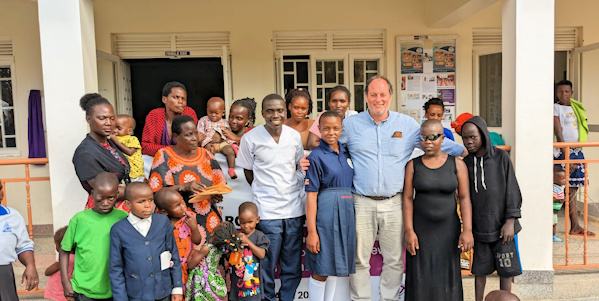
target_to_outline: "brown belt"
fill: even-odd
[[[377,201],[386,200],[394,197],[398,194],[394,194],[396,195],[385,197],[387,196],[371,196],[363,195],[364,197],[372,199]]]

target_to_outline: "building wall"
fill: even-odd
[[[15,66],[15,76],[13,86],[17,140],[17,144],[21,156],[13,157],[7,157],[0,155],[0,160],[14,158],[28,158],[27,123],[28,99],[30,90],[35,89],[43,91],[37,3],[33,1],[11,0],[0,0],[0,36],[12,37]],[[52,211],[49,182],[36,182],[31,184],[33,208],[33,219],[35,224],[52,224]],[[18,209],[26,219],[26,196],[25,183],[10,183],[6,185],[7,204]],[[21,177],[25,176],[24,168],[20,166],[1,166],[0,171],[0,179]],[[31,176],[48,176],[48,166],[31,166]]]
[[[259,99],[275,90],[272,37],[273,31],[292,30],[329,30],[386,29],[386,49],[385,72],[392,82],[396,82],[395,38],[399,36],[422,35],[458,35],[457,60],[457,113],[472,111],[472,28],[501,28],[501,1],[494,4],[450,28],[434,29],[427,27],[424,4],[418,1],[390,0],[379,1],[374,5],[368,5],[363,1],[352,0],[308,1],[291,4],[285,1],[265,0],[260,2],[236,1],[209,1],[183,0],[175,2],[166,0],[143,0],[143,10],[139,8],[140,1],[126,0],[103,0],[94,2],[96,41],[97,49],[111,53],[111,33],[124,33],[229,31],[231,35],[233,98],[252,97]],[[27,100],[30,89],[43,89],[42,82],[39,35],[36,2],[21,0],[0,0],[0,35],[13,37],[16,72],[16,120],[21,157],[27,157]],[[592,14],[599,9],[599,3],[593,0],[556,0],[556,26],[581,26],[585,45],[599,42],[599,20]],[[37,182],[34,187],[40,198],[34,198],[35,208],[41,208],[40,213],[50,211],[49,185]],[[598,116],[599,104],[588,101],[596,94],[592,89],[593,85],[587,85],[589,96],[585,97],[590,116]],[[51,215],[34,212],[35,223],[51,223]],[[8,185],[8,199],[24,199],[15,188]],[[2,167],[0,171],[0,178],[14,175],[13,169]],[[33,167],[36,173],[47,175],[47,167]],[[599,189],[591,191],[591,198],[599,199]],[[599,157],[599,151],[589,151],[590,156]],[[585,63],[599,62],[599,55]],[[591,81],[596,77],[590,72],[586,79]],[[83,111],[80,116],[70,116],[70,118],[83,118]],[[391,109],[398,109],[394,101]],[[599,139],[594,133],[590,139]],[[10,203],[13,207],[22,205]],[[77,100],[73,100],[73,105],[77,105]],[[258,123],[263,122],[260,115]]]
[[[111,33],[135,33],[224,31],[231,32],[232,73],[233,77],[233,98],[249,96],[259,99],[275,90],[273,47],[272,41],[273,31],[292,30],[341,30],[364,29],[385,29],[387,35],[385,72],[394,84],[396,79],[395,40],[396,36],[459,34],[457,66],[459,73],[457,87],[458,99],[471,99],[471,31],[472,27],[501,27],[500,5],[495,5],[452,28],[444,29],[429,29],[425,24],[424,4],[414,1],[399,1],[389,0],[378,2],[376,6],[366,6],[363,1],[319,1],[311,0],[302,2],[301,8],[293,8],[285,2],[271,0],[262,2],[259,6],[254,2],[237,2],[233,5],[226,1],[180,1],[176,7],[170,1],[156,0],[145,1],[143,12],[136,9],[136,3],[132,1],[105,0],[95,2],[96,30],[96,40],[98,49],[107,52],[111,51]],[[470,101],[461,101],[458,105],[459,111],[470,111],[472,106]],[[172,19],[164,12],[172,12]],[[392,109],[397,109],[394,101]]]

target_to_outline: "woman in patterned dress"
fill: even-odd
[[[155,193],[163,187],[171,187],[179,192],[183,197],[188,207],[196,213],[196,218],[201,232],[205,232],[205,241],[209,241],[210,236],[214,229],[222,220],[220,211],[215,205],[222,201],[222,195],[214,195],[209,199],[196,203],[190,204],[189,200],[193,194],[203,191],[207,187],[225,183],[224,175],[218,163],[212,154],[203,148],[199,147],[198,133],[195,122],[191,116],[181,115],[174,119],[172,125],[173,137],[178,143],[159,150],[155,155],[149,179],[149,185]]]

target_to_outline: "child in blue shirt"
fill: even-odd
[[[442,100],[438,98],[432,98],[424,104],[425,116],[426,119],[435,119],[441,121],[443,121],[445,109],[444,111],[444,104]],[[444,137],[454,141],[454,137],[451,130],[446,128],[443,128]]]
[[[310,300],[321,301],[334,299],[337,276],[347,276],[355,272],[355,247],[356,243],[354,203],[351,191],[353,176],[353,165],[347,151],[338,141],[343,127],[341,116],[335,111],[327,111],[321,115],[319,122],[319,128],[321,135],[320,145],[314,149],[308,157],[310,164],[306,176],[306,188],[307,193],[306,212],[306,218],[308,233],[306,244],[307,251],[305,259],[306,269],[312,272],[309,284]]]
[[[161,300],[183,301],[183,285],[180,259],[171,224],[167,216],[154,213],[154,201],[152,189],[145,183],[135,182],[128,185],[125,190],[125,203],[132,210],[127,218],[115,223],[110,232],[110,280],[114,300]]]
[[[25,267],[22,279],[22,284],[28,291],[34,289],[38,284],[38,275],[36,269],[33,246],[33,241],[29,238],[23,218],[15,209],[0,205],[0,228],[1,226],[0,237],[0,300],[7,300],[9,301],[18,300],[15,283],[14,274],[12,263],[18,259]],[[0,204],[3,199],[3,185],[0,180]]]

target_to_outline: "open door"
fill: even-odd
[[[599,85],[597,85],[597,71],[599,68],[599,43],[596,43],[576,48],[572,51],[570,69],[571,67],[571,80],[573,84],[573,98],[582,102],[585,109],[589,124],[589,128],[591,132],[599,133],[599,101],[596,100],[599,98]]]
[[[118,56],[97,50],[98,82],[98,93],[104,97],[112,104],[116,111],[115,114],[121,114],[132,115],[131,71],[128,63],[124,61]]]
[[[283,54],[280,50],[275,52],[275,58],[274,62],[275,72],[274,71],[275,77],[275,87],[276,93],[283,96],[285,95],[284,82],[283,58]]]
[[[231,64],[231,56],[228,49],[226,45],[222,45],[222,50],[221,63],[223,67],[223,74],[224,92],[224,96],[226,112],[226,116],[228,116],[230,107],[234,100],[233,98],[232,87]]]
[[[129,64],[123,60],[119,60],[118,69],[118,79],[117,83],[118,87],[117,94],[117,110],[118,114],[124,114],[132,116],[133,112],[132,105],[131,78],[131,69]]]

